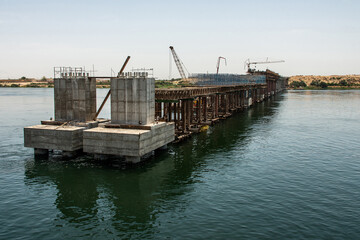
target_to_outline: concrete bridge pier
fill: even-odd
[[[95,128],[85,130],[83,134],[83,151],[101,156],[106,154],[116,156],[124,156],[127,163],[138,163],[155,150],[174,140],[175,136],[174,123],[170,122],[159,122],[155,121],[155,79],[137,75],[136,77],[128,76],[124,76],[111,80],[111,122],[107,123]],[[164,108],[159,112],[162,113],[165,119],[172,119],[171,112],[171,103],[168,102],[160,105]]]
[[[61,150],[64,157],[74,157],[83,146],[82,135],[83,137],[83,130],[97,126],[98,122],[93,120],[96,113],[96,80],[82,76],[71,76],[67,77],[54,79],[54,110],[55,120],[49,120],[41,121],[41,125],[30,126],[24,128],[24,147],[34,148],[34,152],[35,156],[48,156],[49,150]]]

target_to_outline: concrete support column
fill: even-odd
[[[202,119],[201,103],[201,97],[198,97],[197,106],[197,117],[198,123],[201,123]]]
[[[232,97],[232,93],[228,93],[227,97],[228,95],[228,99],[229,113],[232,108],[232,99],[233,101]]]
[[[174,106],[174,117],[175,129],[177,129],[178,122],[176,121],[178,121],[177,110],[177,104],[175,101]]]
[[[243,96],[242,91],[243,93],[242,89],[240,92],[239,90],[239,107],[242,108],[243,107],[242,100],[242,94]]]
[[[236,107],[236,93],[232,93],[232,108],[235,109]]]
[[[219,95],[215,95],[215,117],[218,117],[219,111],[218,112],[219,108]]]
[[[235,92],[234,95],[234,106],[237,110],[238,106],[238,92]]]
[[[181,100],[181,113],[182,127],[182,131],[185,132],[186,130],[186,105],[184,100]]]
[[[170,101],[168,104],[168,110],[167,121],[170,122],[172,121],[172,104]]]
[[[237,102],[238,98],[238,92],[234,92],[234,108],[237,108],[237,106],[238,100]]]
[[[214,119],[216,117],[215,112],[215,106],[216,96],[214,95],[212,95],[211,98],[212,113],[212,119]]]
[[[187,116],[186,121],[187,119],[186,123],[187,121],[186,126],[188,128],[190,128],[191,118],[191,116],[192,112],[191,114],[192,108],[192,100],[188,100],[186,101],[187,105]]]
[[[203,97],[203,108],[204,122],[208,121],[207,120],[207,97]]]
[[[95,116],[96,112],[96,81],[94,78],[80,77],[68,77],[70,78],[54,79],[54,98],[55,120],[62,121],[70,121],[74,120],[81,121],[92,121]]]
[[[49,154],[49,150],[48,149],[34,148],[34,155],[36,159],[39,158],[47,158]]]
[[[242,93],[243,93],[242,96],[242,103],[243,107],[246,107],[246,103],[245,105],[246,101],[246,90],[243,90]]]
[[[156,102],[155,105],[155,116],[156,118],[160,118],[161,116],[161,103],[160,102]]]
[[[168,118],[168,105],[165,101],[163,104],[164,106],[164,116],[163,117],[166,122]]]
[[[229,113],[229,95],[227,94],[223,96],[225,97],[224,101],[225,99],[225,114]]]
[[[189,117],[190,115],[190,124],[191,126],[194,122],[194,109],[193,104],[194,106],[194,100],[192,99],[193,100],[189,100],[190,113]]]

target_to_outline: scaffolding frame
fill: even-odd
[[[189,78],[194,79],[196,85],[236,85],[257,84],[266,84],[266,76],[264,75],[250,75],[228,74],[211,74],[197,73],[195,74],[191,74]]]
[[[90,77],[90,73],[93,71],[86,71],[85,67],[54,67],[54,79],[63,78],[71,78],[86,77]]]

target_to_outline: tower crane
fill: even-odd
[[[225,65],[227,65],[226,58],[220,56],[218,57],[217,66],[217,72],[216,72],[218,75],[220,63],[220,62],[222,58],[225,62]]]
[[[185,73],[184,71],[184,67],[186,70],[186,68],[182,62],[177,55],[173,47],[174,46],[170,46],[170,49],[173,56],[174,60],[179,72],[182,79],[186,79],[187,78]]]
[[[248,73],[252,73],[255,72],[255,69],[251,69],[251,65],[263,64],[274,63],[281,63],[286,61],[282,60],[272,61],[265,60],[267,61],[263,61],[251,62],[250,59],[247,59],[244,64],[244,69],[247,65],[248,70],[247,71]]]

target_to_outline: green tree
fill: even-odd
[[[290,87],[293,88],[305,87],[307,86],[305,82],[303,81],[294,81],[290,83]]]
[[[320,87],[323,88],[327,88],[328,86],[329,85],[325,82],[321,81],[320,83]]]
[[[342,80],[338,83],[342,86],[348,86],[349,85],[347,81],[346,80]]]
[[[319,87],[320,85],[320,80],[314,80],[309,84],[312,86],[314,86]]]

